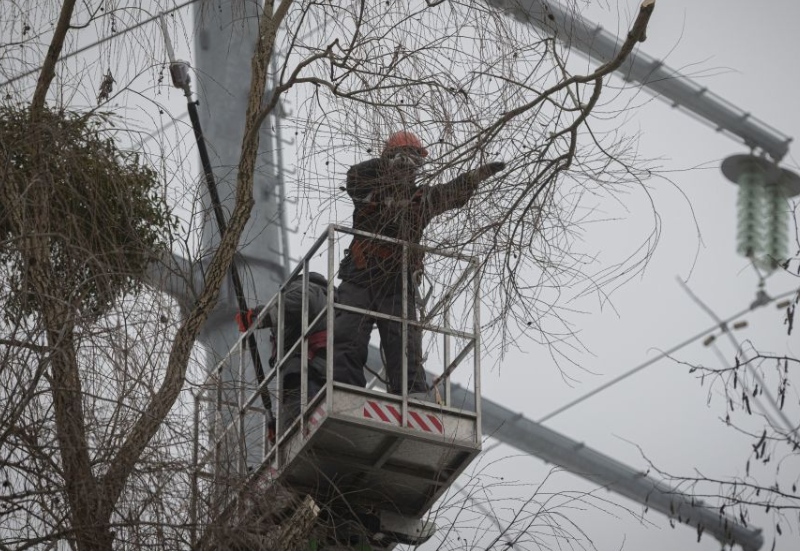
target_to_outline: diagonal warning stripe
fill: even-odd
[[[397,407],[391,404],[385,404],[376,401],[366,400],[363,410],[363,417],[367,419],[388,423],[394,426],[402,426],[402,417],[401,413]],[[444,430],[442,422],[433,414],[414,411],[409,411],[406,427],[425,432],[443,434]]]

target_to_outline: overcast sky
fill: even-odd
[[[736,189],[719,173],[719,164],[726,156],[748,152],[744,146],[642,92],[633,101],[641,107],[627,114],[623,129],[630,134],[638,133],[641,157],[658,160],[659,174],[649,182],[650,197],[642,193],[627,197],[625,217],[585,229],[583,247],[597,254],[602,266],[620,260],[639,244],[653,222],[651,199],[661,220],[661,239],[645,272],[616,291],[607,301],[596,295],[572,306],[585,312],[571,319],[588,351],[578,358],[583,369],[564,367],[575,382],[568,384],[544,347],[528,343],[499,362],[496,357],[485,358],[484,396],[535,420],[714,323],[691,299],[675,280],[680,277],[722,318],[746,307],[755,297],[758,280],[746,261],[736,254]],[[657,4],[642,51],[692,75],[696,81],[790,136],[800,134],[800,116],[797,106],[800,4],[794,0],[756,2],[740,0],[661,0]],[[724,404],[717,388],[704,385],[684,366],[666,359],[546,423],[546,425],[636,468],[647,468],[638,446],[656,465],[675,474],[693,475],[695,468],[712,477],[742,476],[753,440],[723,426]],[[609,507],[607,513],[577,508],[567,513],[600,550],[714,550],[720,546],[707,536],[698,545],[695,530],[680,526],[672,530],[662,515],[651,512],[644,517],[647,527],[620,509]],[[800,355],[798,336],[787,338],[782,313],[770,306],[747,316],[748,328],[736,334],[739,339],[751,339],[761,350]],[[493,476],[537,486],[551,469],[536,458],[520,457],[511,447],[499,446],[482,458],[487,479]],[[637,0],[590,1],[585,16],[622,36],[638,10]],[[698,343],[680,350],[675,360],[721,366],[713,351]],[[543,491],[593,489],[573,476],[561,475],[549,480]],[[797,285],[797,280],[780,274],[767,280],[766,291],[775,295]],[[800,549],[800,535],[792,532],[786,524],[776,549]],[[800,477],[798,457],[782,463],[783,481]],[[777,530],[764,516],[753,520],[763,527],[768,550]],[[606,109],[622,108],[637,90],[628,90]],[[642,507],[604,492],[599,496],[610,498],[640,514]],[[791,388],[787,405],[798,419],[798,394]],[[184,111],[182,96],[172,92],[169,101],[177,113]],[[524,496],[531,488],[507,490],[504,495]],[[782,165],[800,172],[791,153]],[[339,222],[349,222],[349,210],[338,210]],[[733,349],[724,343],[719,350],[730,360]],[[760,420],[750,421],[747,427],[760,433]],[[186,53],[186,41],[177,40],[179,52]],[[303,254],[298,240],[293,255]],[[186,152],[187,167],[196,164]],[[191,139],[181,146],[190,151]]]
[[[653,201],[663,223],[661,241],[644,275],[618,290],[601,310],[597,302],[589,314],[574,318],[582,339],[593,354],[582,357],[582,365],[597,375],[571,370],[581,382],[571,388],[562,379],[545,350],[532,346],[506,357],[500,370],[483,377],[484,395],[536,420],[580,395],[714,323],[681,288],[675,278],[680,277],[722,318],[746,307],[754,299],[758,281],[752,269],[735,253],[736,190],[719,172],[719,162],[728,155],[748,152],[745,147],[658,101],[645,102],[648,96],[641,93],[637,101],[644,104],[626,121],[626,130],[641,133],[640,150],[643,157],[660,158],[664,178],[650,181]],[[756,3],[739,0],[676,0],[658,2],[642,51],[692,75],[696,81],[792,137],[800,132],[800,115],[796,107],[799,3],[787,0]],[[743,475],[752,440],[724,427],[723,399],[675,362],[662,361],[545,424],[639,469],[646,466],[635,443],[659,466],[676,474],[694,475],[695,468],[712,477]],[[600,549],[703,550],[719,549],[718,543],[706,536],[698,545],[695,531],[687,527],[670,528],[663,516],[650,512],[645,518],[656,525],[646,528],[623,516],[616,518],[592,511],[574,516]],[[648,204],[635,197],[630,219],[595,228],[587,238],[608,259],[630,249],[638,232],[648,230]],[[786,337],[782,312],[771,306],[746,317],[751,326],[736,335],[772,352],[798,354],[800,340]],[[593,2],[585,16],[622,35],[639,4],[632,0]],[[550,468],[535,458],[515,458],[503,462],[497,472],[530,483],[540,481]],[[698,343],[675,354],[677,360],[721,366],[715,355]],[[797,281],[782,275],[768,279],[766,290],[774,295],[797,285]],[[787,533],[785,522],[776,549],[798,549],[800,536]],[[783,476],[793,480],[800,474],[798,457],[782,464]],[[565,475],[551,489],[585,487]],[[777,529],[763,523],[766,550],[770,548]],[[493,459],[515,453],[502,445],[490,453]],[[797,170],[796,158],[790,154],[782,166]],[[720,350],[730,360],[733,349],[726,344]],[[791,395],[796,420],[797,393]],[[748,426],[758,431],[758,421]]]

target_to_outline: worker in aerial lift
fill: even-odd
[[[447,183],[433,186],[417,185],[416,178],[428,154],[419,138],[411,132],[403,131],[392,134],[387,140],[380,156],[352,166],[347,173],[346,191],[354,203],[353,228],[359,230],[419,244],[426,226],[437,216],[449,210],[464,207],[480,183],[505,168],[504,162],[492,162],[465,173]],[[408,277],[407,294],[407,319],[416,321],[415,286],[422,269],[423,255],[421,251],[409,248],[407,274],[402,274],[402,246],[355,235],[340,265],[338,303],[398,317],[402,315],[402,277]],[[378,326],[385,359],[389,393],[402,393],[402,324],[339,309],[335,320],[334,335],[334,380],[365,387],[364,366],[367,359],[369,340],[374,324]],[[413,397],[422,398],[428,391],[421,355],[422,338],[419,328],[408,324],[407,347],[408,391]]]
[[[291,357],[286,359],[282,366],[283,384],[281,416],[281,433],[285,431],[290,424],[299,414],[301,407],[301,349],[299,344]],[[327,320],[325,315],[311,327],[308,339],[308,399],[313,398],[325,384],[327,331]],[[286,286],[284,291],[283,344],[284,351],[290,350],[299,339],[302,333],[302,274],[297,274]],[[326,306],[328,280],[319,273],[309,271],[308,300],[308,323],[312,322]],[[277,359],[277,340],[278,306],[276,302],[264,317],[258,328],[271,328],[272,353],[268,364],[274,369]],[[238,312],[235,319],[242,333],[255,322],[264,306],[258,306],[247,311],[245,318]]]

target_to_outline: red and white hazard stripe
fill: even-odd
[[[398,409],[391,405],[368,400],[365,404],[363,412],[363,416],[368,419],[376,420],[391,424],[395,426],[401,426],[402,417]]]
[[[417,428],[426,432],[435,432],[443,435],[443,426],[440,420],[435,415],[427,413],[420,413],[409,410],[408,415],[408,424],[413,428]]]
[[[322,422],[325,418],[327,414],[324,404],[316,408],[313,413],[309,416],[308,421],[306,428],[306,437],[308,436],[320,426]]]
[[[274,480],[278,475],[278,471],[271,465],[260,474],[255,482],[256,489],[264,491],[268,490],[271,486]]]
[[[324,405],[320,405],[311,415],[309,418],[309,424],[313,426],[318,426],[323,421],[327,414]]]
[[[386,404],[379,402],[368,400],[364,404],[363,414],[364,418],[388,423],[394,426],[402,427],[402,416],[399,408],[391,404]],[[406,427],[425,432],[443,434],[443,426],[441,422],[435,415],[428,413],[420,413],[409,409]]]

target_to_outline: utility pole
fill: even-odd
[[[203,0],[194,6],[196,31],[194,68],[199,100],[199,112],[205,138],[208,146],[224,212],[229,213],[232,209],[233,189],[236,179],[242,141],[251,74],[250,64],[256,41],[260,3],[256,0]],[[263,303],[274,294],[283,278],[284,269],[281,251],[281,224],[276,159],[277,147],[274,130],[275,120],[267,119],[261,127],[257,168],[254,181],[254,207],[252,216],[243,234],[236,262],[245,283],[246,300],[251,304]],[[223,286],[218,307],[209,319],[203,331],[202,341],[210,354],[209,362],[224,356],[239,336],[234,319],[237,307],[229,279]],[[204,221],[202,233],[203,251],[213,250],[219,244],[219,236],[208,196],[204,196]]]
[[[256,41],[261,3],[257,0],[202,0],[194,6],[195,36],[194,78],[200,103],[198,109],[224,213],[228,215],[233,207],[233,187],[236,181],[251,77],[251,60]],[[235,262],[244,286],[244,299],[251,305],[265,303],[277,290],[284,277],[286,256],[281,201],[282,177],[278,151],[281,146],[275,132],[279,122],[277,113],[265,120],[260,129],[258,159],[255,173],[253,194],[255,203],[250,220],[244,231]],[[222,286],[218,305],[207,321],[199,339],[205,347],[207,371],[213,369],[234,344],[239,335],[234,318],[239,309],[230,276]],[[202,251],[212,251],[218,246],[220,237],[209,196],[203,195]],[[247,430],[248,450],[256,450],[262,443],[263,436]],[[248,363],[245,373],[246,385],[250,389],[257,383],[252,364]],[[223,382],[238,379],[238,370],[223,371]],[[261,339],[261,358],[270,358],[269,345]]]
[[[788,152],[792,138],[784,134],[751,114],[737,107],[658,59],[652,57],[638,48],[615,73],[627,82],[636,83],[659,98],[704,122],[714,129],[740,141],[756,153],[767,155],[777,164]],[[599,65],[613,59],[619,50],[623,40],[602,27],[582,17],[576,12],[564,7],[560,1],[524,0],[483,0],[486,4],[523,23],[536,28],[545,36],[554,37],[567,47],[573,48]]]

